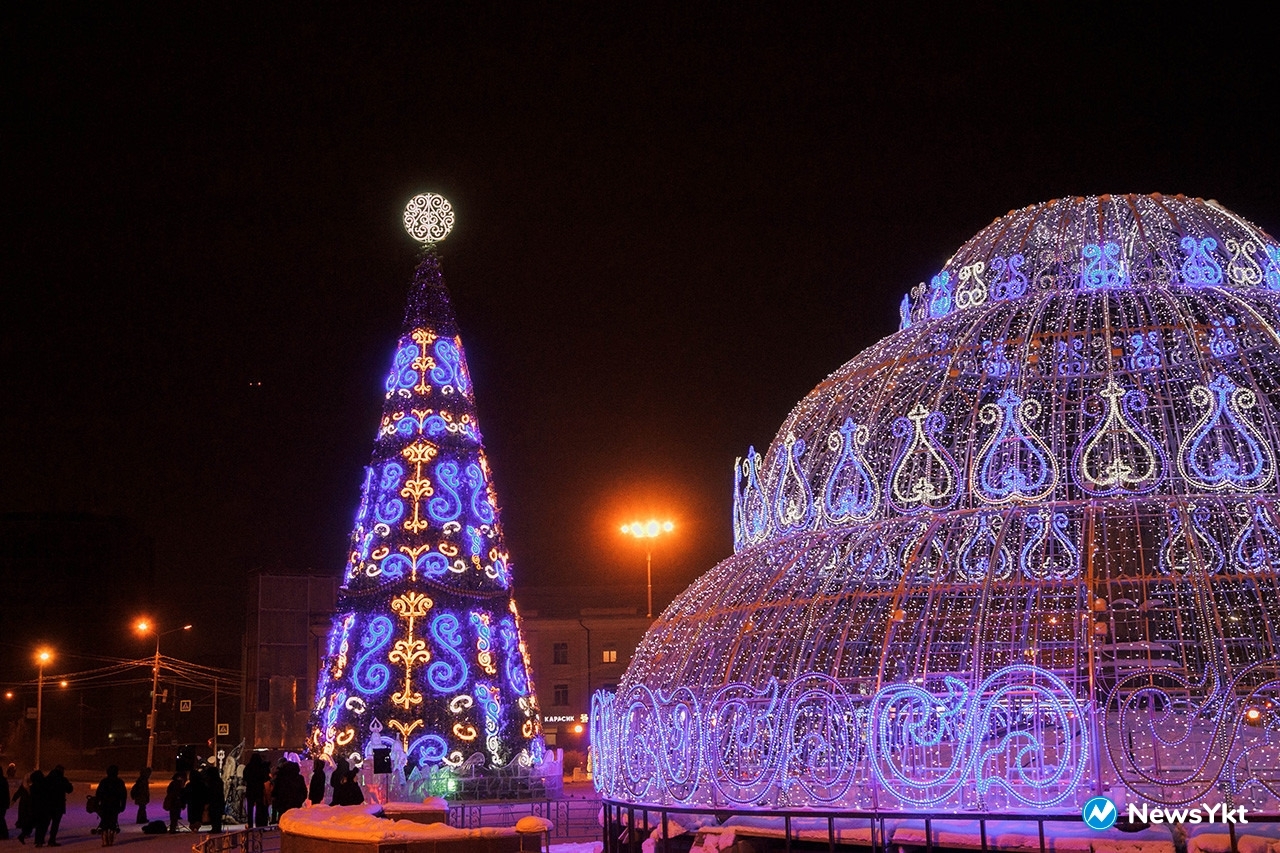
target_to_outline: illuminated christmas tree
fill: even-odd
[[[310,745],[313,755],[363,764],[376,748],[391,748],[394,763],[435,772],[437,779],[462,775],[477,776],[511,765],[528,767],[541,761],[544,749],[539,717],[517,613],[491,473],[481,440],[469,371],[435,247],[453,224],[453,213],[445,198],[432,194],[413,198],[405,213],[406,229],[424,245],[408,299],[404,323],[385,385],[385,401],[352,532],[346,568],[317,690]]]

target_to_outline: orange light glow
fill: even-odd
[[[158,625],[154,622],[144,618],[139,620],[134,626],[135,630],[140,634],[155,633],[158,629]],[[161,632],[161,636],[180,631],[190,630],[192,626],[190,623],[170,630]]]
[[[661,522],[655,519],[651,519],[646,522],[636,521],[621,526],[621,532],[636,538],[655,538],[664,533],[668,533],[674,531],[674,524],[669,520]]]

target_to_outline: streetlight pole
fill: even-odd
[[[52,653],[47,649],[42,649],[37,654],[38,671],[37,690],[37,709],[35,733],[35,748],[34,767],[39,770],[41,764],[42,710],[42,700],[45,663],[52,659]]]
[[[139,632],[144,634],[151,630],[155,635],[155,648],[153,662],[153,666],[150,711],[148,722],[149,735],[146,762],[146,767],[153,767],[154,753],[157,739],[156,724],[158,684],[158,676],[160,665],[160,638],[168,634],[191,629],[190,624],[164,632],[159,631],[156,626],[144,620],[139,622],[136,627]]]
[[[651,566],[652,546],[646,548],[646,564],[647,586],[647,618],[652,618],[652,583]]]
[[[675,528],[671,521],[660,522],[653,520],[644,523],[637,521],[621,526],[622,532],[638,539],[646,540],[647,609],[647,618],[653,619],[652,592],[652,575],[651,571],[652,555],[652,540],[664,533],[669,533]]]
[[[216,759],[218,748],[218,680],[216,675],[213,680],[213,707],[214,729],[214,736],[212,744],[212,753]],[[222,767],[220,763],[218,769],[221,774]]]
[[[154,767],[153,760],[156,741],[156,721],[159,665],[160,665],[160,633],[156,632],[150,709],[148,720],[149,737],[145,767]]]

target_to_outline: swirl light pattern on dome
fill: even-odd
[[[1268,234],[1211,201],[1134,195],[1062,199],[1013,212],[985,228],[901,302],[901,329],[841,367],[797,405],[763,455],[752,449],[734,465],[734,554],[693,583],[652,626],[615,695],[597,694],[592,721],[599,790],[612,797],[645,803],[919,809],[1077,809],[1096,792],[1174,805],[1214,795],[1257,809],[1280,811],[1280,492],[1276,454],[1280,436],[1280,247]]]

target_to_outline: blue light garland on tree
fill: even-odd
[[[425,245],[408,298],[404,323],[385,385],[385,402],[370,464],[366,469],[340,594],[318,685],[309,745],[313,755],[362,764],[376,747],[386,747],[411,768],[467,768],[476,773],[517,763],[526,767],[541,762],[544,750],[539,716],[515,602],[491,474],[478,427],[472,385],[458,329],[434,246],[452,227],[453,213],[442,196],[416,196],[405,213],[406,228]]]

